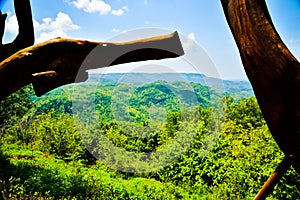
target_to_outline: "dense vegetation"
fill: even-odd
[[[55,199],[246,199],[252,199],[282,159],[283,155],[270,134],[254,97],[240,98],[233,98],[214,89],[193,82],[188,89],[181,81],[172,82],[157,81],[138,87],[123,83],[116,84],[108,83],[97,84],[92,82],[80,85],[73,92],[73,87],[64,87],[47,94],[40,98],[34,96],[29,86],[0,102],[1,111],[0,186],[0,199],[40,198]],[[104,136],[115,146],[129,152],[145,153],[159,151],[182,132],[194,133],[192,141],[183,152],[177,152],[177,147],[184,146],[188,139],[180,136],[176,143],[165,151],[166,155],[172,155],[175,158],[171,164],[158,168],[154,171],[147,171],[149,166],[144,166],[142,161],[135,166],[130,164],[123,154],[109,154],[104,156],[102,152],[107,152],[105,145],[98,145],[97,140]],[[274,190],[269,199],[297,199],[300,195],[300,186],[299,175],[291,168]],[[223,110],[222,102],[227,104],[225,116],[221,118]],[[96,114],[97,118],[88,122],[90,116]],[[168,163],[168,156],[160,162]],[[139,157],[143,161],[149,158]]]

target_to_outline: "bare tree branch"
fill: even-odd
[[[268,11],[266,4],[264,0],[221,0],[227,21],[230,27],[239,50],[243,63],[246,72],[252,85],[265,119],[274,138],[282,150],[291,160],[293,166],[300,174],[300,64],[287,48],[276,31]]]
[[[0,36],[1,40],[0,45],[0,59],[1,61],[5,59],[20,50],[34,44],[34,30],[33,25],[31,8],[30,4],[30,0],[14,0],[14,6],[18,24],[19,30],[19,32],[17,36],[13,41],[13,42],[5,44],[2,44],[2,39],[5,27],[5,20],[7,16],[7,14],[2,14],[0,10]]]
[[[41,95],[57,87],[74,82],[80,69],[80,75],[81,81],[85,81],[87,77],[85,70],[132,62],[178,57],[184,54],[179,37],[177,32],[167,35],[159,36],[121,43],[108,43],[87,41],[59,38],[55,39],[23,49],[14,54],[0,63],[0,99],[2,99],[15,91],[32,82],[37,95]],[[85,59],[91,52],[95,56],[89,61],[85,61],[86,65],[81,66]]]

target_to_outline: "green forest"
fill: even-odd
[[[132,84],[105,79],[101,82],[91,80],[85,83],[64,86],[39,97],[35,96],[31,85],[21,89],[0,102],[0,199],[169,199],[253,199],[284,156],[273,139],[264,120],[251,88],[240,82],[224,84],[225,91],[195,82],[186,82],[178,80],[151,80],[144,84]],[[291,168],[275,188],[268,199],[297,199],[300,195],[300,176]],[[110,145],[120,150],[111,151]],[[134,152],[127,155],[123,152]]]

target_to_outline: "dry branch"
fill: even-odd
[[[28,84],[33,83],[34,88],[37,95],[41,95],[51,90],[60,86],[78,81],[77,75],[80,69],[80,75],[81,81],[87,80],[87,74],[84,70],[110,66],[124,63],[177,57],[184,54],[177,31],[171,34],[132,41],[119,43],[110,43],[96,42],[59,38],[55,39],[23,49],[14,54],[0,63],[0,99],[4,98],[15,91]],[[91,53],[94,55],[90,61],[84,60]],[[82,66],[83,60],[86,64]]]
[[[226,17],[238,47],[243,63],[246,72],[252,85],[265,119],[274,138],[286,156],[290,158],[294,168],[300,173],[300,64],[287,48],[276,31],[268,11],[264,0],[221,0]]]

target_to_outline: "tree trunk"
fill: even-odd
[[[17,19],[19,32],[17,36],[14,40],[13,42],[6,44],[2,44],[2,39],[5,27],[5,20],[7,16],[6,14],[1,14],[1,10],[0,13],[0,36],[1,40],[0,45],[0,59],[1,61],[5,59],[20,50],[34,44],[34,32],[32,16],[31,8],[30,4],[30,0],[14,0],[14,5],[16,16]]]
[[[20,50],[0,63],[0,99],[4,98],[15,91],[28,84],[33,83],[35,91],[38,96],[60,86],[78,81],[85,81],[87,78],[87,74],[86,70],[110,66],[124,63],[177,57],[184,54],[177,31],[167,35],[120,43],[106,43],[58,38]],[[91,52],[94,58],[86,62],[84,62],[89,64],[82,66],[82,64],[85,59]],[[80,80],[76,77],[80,71]]]
[[[287,157],[289,157],[294,168],[300,173],[300,79],[300,64],[283,43],[272,22],[264,0],[221,0],[225,15],[239,50],[246,73],[252,85],[259,104],[265,119],[274,138]]]

